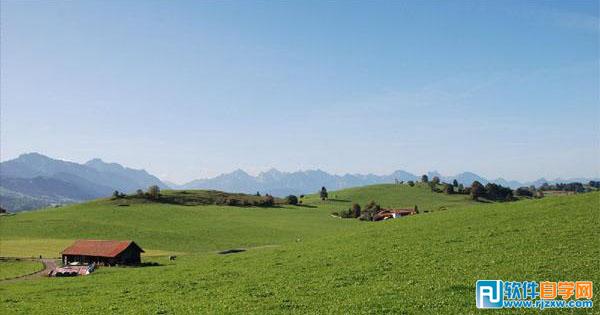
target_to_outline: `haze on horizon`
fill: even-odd
[[[81,162],[97,158],[135,168],[142,168],[166,180],[179,183],[240,169],[253,173],[274,168],[284,171],[319,169],[332,173],[388,173],[400,169],[419,174],[435,170],[449,176],[468,170],[489,178],[501,177],[523,181],[545,178],[600,177],[600,105],[599,6],[597,1],[557,2],[486,1],[352,2],[176,2],[37,2],[1,1],[0,159],[4,161],[27,152],[37,152],[56,158]]]

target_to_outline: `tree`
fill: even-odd
[[[266,194],[264,202],[265,207],[266,206],[273,206],[274,204],[274,199],[271,195],[267,194]]]
[[[440,182],[440,178],[438,176],[434,176],[432,180],[432,182],[434,185],[438,185]]]
[[[354,218],[356,218],[360,217],[361,213],[361,208],[359,204],[355,203],[351,205],[353,206],[352,207],[351,210]]]
[[[444,187],[444,193],[449,194],[454,194],[454,186],[449,184],[445,184]]]
[[[478,198],[485,196],[486,190],[485,192],[485,187],[478,181],[474,181],[471,186],[470,193],[472,199],[474,200],[478,200]]]
[[[157,185],[153,185],[148,188],[148,195],[149,199],[155,200],[159,199],[160,195],[160,189]]]
[[[485,194],[487,199],[498,201],[509,201],[513,199],[513,193],[512,189],[493,183],[488,183],[485,187]]]
[[[286,202],[291,205],[297,205],[298,203],[298,198],[294,195],[290,195],[286,197]]]
[[[417,214],[419,214],[419,210],[417,205],[415,205],[414,208],[414,212]]]
[[[527,187],[520,187],[515,190],[515,194],[516,196],[527,197],[533,197],[533,191],[529,190],[531,189]]]
[[[374,216],[381,210],[381,206],[374,201],[371,201],[362,209],[360,219],[362,220],[373,221]]]
[[[424,174],[423,176],[422,174],[421,181],[421,182],[426,183],[429,181],[428,178],[428,176]]]
[[[256,194],[256,196],[260,197],[261,196],[260,192],[257,191]]]
[[[436,184],[432,181],[431,180],[428,184],[432,192],[436,192],[437,191]]]
[[[142,197],[144,194],[143,190],[139,189],[137,189],[136,194],[138,197]]]
[[[112,198],[115,199],[119,198],[120,196],[120,195],[119,191],[115,190],[112,195]]]
[[[459,184],[457,180],[455,178],[453,181],[453,185],[454,187],[458,187]]]
[[[328,193],[326,188],[324,187],[323,186],[320,192],[320,197],[323,201],[324,200],[328,198]]]
[[[410,187],[411,187],[415,186],[415,182],[411,180],[407,182]]]

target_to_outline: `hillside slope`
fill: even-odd
[[[68,279],[44,279],[3,285],[0,289],[3,300],[1,313],[69,313],[105,309],[113,312],[150,313],[275,313],[290,312],[313,313],[420,313],[426,310],[431,313],[475,313],[474,288],[476,279],[535,280],[583,280],[600,281],[600,249],[597,245],[600,229],[600,193],[585,194],[497,204],[479,204],[379,223],[334,219],[327,215],[330,205],[319,205],[315,208],[293,207],[262,209],[205,206],[196,207],[145,205],[110,209],[103,201],[59,209],[2,218],[3,237],[20,238],[91,236],[101,238],[134,236],[143,246],[198,254],[181,256],[174,262],[158,259],[162,266],[149,268],[103,268],[91,276]],[[221,246],[241,247],[249,245],[249,238],[257,245],[276,240],[279,246],[257,248],[234,255],[218,255],[204,251]],[[55,214],[64,213],[66,218],[73,211],[83,211],[82,219],[70,223]],[[91,292],[74,299],[71,292]],[[42,221],[50,227],[49,231],[41,230]],[[107,219],[116,217],[124,220],[117,223]]]

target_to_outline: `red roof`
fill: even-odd
[[[100,257],[115,257],[132,245],[136,247],[141,252],[145,252],[136,243],[130,240],[123,241],[109,240],[77,240],[74,244],[62,251],[62,254],[67,255],[97,256]]]

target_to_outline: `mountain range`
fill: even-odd
[[[252,176],[242,170],[238,170],[211,178],[195,180],[182,185],[162,181],[144,170],[138,170],[125,167],[117,163],[108,163],[98,159],[93,159],[83,164],[55,159],[36,153],[28,153],[11,160],[0,163],[0,206],[10,211],[30,210],[54,205],[72,203],[109,196],[116,190],[128,193],[156,184],[162,189],[170,188],[177,189],[211,189],[231,192],[271,194],[275,196],[297,195],[317,192],[324,185],[329,191],[352,187],[400,181],[418,181],[422,177],[402,170],[396,171],[388,175],[360,174],[335,175],[319,170],[311,170],[291,172],[284,172],[274,169]],[[435,170],[427,174],[430,179],[437,175],[443,182],[451,182],[455,180],[464,185],[469,185],[476,180],[484,184],[492,182],[513,188],[534,185],[538,187],[544,183],[573,182],[587,182],[594,179],[579,178],[547,180],[543,178],[532,182],[521,182],[499,178],[490,180],[471,172],[465,172],[452,176],[444,176]]]
[[[285,196],[291,194],[305,194],[317,192],[323,186],[330,190],[335,190],[359,186],[386,183],[393,183],[397,181],[420,181],[422,177],[402,170],[398,170],[388,175],[358,174],[335,175],[319,170],[312,170],[292,172],[282,172],[274,169],[252,176],[242,170],[238,170],[212,178],[195,180],[182,185],[170,184],[173,189],[211,189],[249,193],[269,193],[275,196]],[[522,182],[500,178],[494,179],[488,179],[471,172],[465,172],[452,176],[444,176],[436,171],[426,173],[430,180],[436,176],[443,182],[451,183],[455,178],[459,184],[470,185],[475,181],[479,181],[484,185],[491,182],[514,189],[520,187],[534,185],[538,187],[545,183],[551,184],[565,182],[586,182],[597,179],[579,178],[547,180],[542,178],[532,182]]]
[[[82,164],[55,159],[36,153],[29,153],[21,155],[15,159],[0,163],[0,206],[10,211],[16,211],[34,209],[59,204],[71,203],[109,196],[116,190],[129,193],[139,189],[144,189],[151,185],[157,185],[162,188],[169,188],[161,180],[143,170],[137,170],[124,167],[116,163],[107,163],[99,159],[94,159]]]

